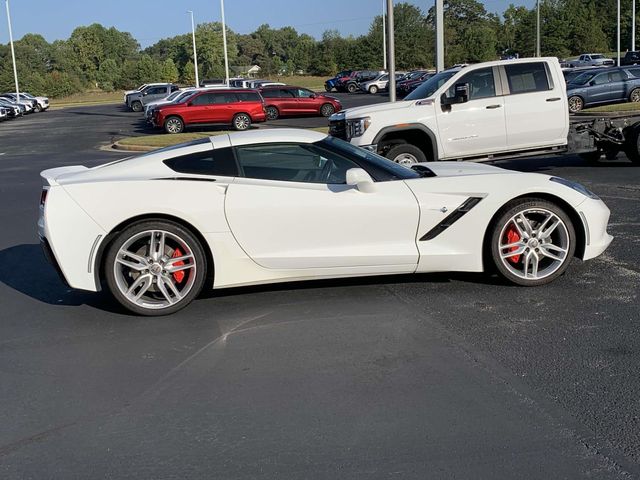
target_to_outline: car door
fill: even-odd
[[[609,101],[621,101],[626,100],[627,92],[627,75],[621,70],[609,71],[609,79],[610,83],[609,92]]]
[[[488,67],[472,71],[461,77],[455,84],[469,84],[469,97],[467,102],[444,107],[440,105],[435,105],[438,111],[437,120],[445,158],[460,158],[466,156],[488,154],[506,149],[506,128],[504,102],[504,97],[496,95],[500,88],[496,83],[498,79],[498,72],[497,68]],[[448,97],[453,97],[455,86],[451,86],[445,94]],[[436,102],[442,102],[439,97]]]
[[[296,97],[297,111],[301,113],[316,113],[319,109],[318,101],[316,97],[315,93],[310,90],[299,88],[294,90]]]
[[[546,62],[536,62],[506,64],[500,71],[503,85],[505,116],[510,120],[506,125],[507,145],[509,149],[522,149],[552,145],[565,144],[569,127],[566,112],[568,107],[566,102],[565,83],[561,81],[556,85]]]
[[[602,72],[594,77],[589,83],[586,90],[586,104],[590,104],[610,101],[610,80],[608,72]]]
[[[296,89],[288,88],[283,88],[279,90],[279,100],[280,110],[281,114],[292,114],[299,113],[299,106],[297,102]]]
[[[225,210],[231,231],[241,247],[258,265],[270,269],[326,269],[328,275],[333,271],[348,271],[352,274],[365,273],[375,266],[375,272],[414,272],[417,264],[418,254],[415,237],[419,219],[419,208],[415,197],[403,181],[375,182],[375,191],[366,193],[346,184],[346,170],[359,167],[354,161],[317,145],[300,143],[239,145],[234,149],[242,173],[227,190]]]

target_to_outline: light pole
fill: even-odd
[[[396,90],[395,67],[395,52],[394,29],[394,21],[393,0],[387,0],[387,17],[388,23],[387,28],[388,40],[387,38],[389,70],[388,73],[389,79],[388,83],[389,97],[390,102],[396,102]]]
[[[385,0],[382,0],[382,25],[383,47],[383,70],[387,71],[387,61],[386,40],[386,29],[385,6]]]
[[[11,24],[9,4],[9,0],[5,0],[6,10],[7,15],[8,27],[10,42],[10,46],[12,58],[14,78],[16,91],[16,97],[19,102],[20,98],[18,79],[16,64],[14,48],[12,33],[12,28]]]
[[[437,72],[441,72],[444,68],[444,4],[443,0],[436,0],[436,68]]]
[[[190,10],[186,12],[189,13],[191,17],[192,32],[193,50],[194,61],[195,73],[195,86],[198,87],[200,86],[199,81],[199,77],[197,57],[196,42],[195,30],[194,17],[193,11]]]
[[[225,17],[224,4],[224,0],[220,0],[221,10],[223,37],[224,60],[225,62],[225,84],[229,87],[229,74],[228,55],[227,51],[226,28]]]
[[[617,66],[620,66],[621,54],[620,56],[621,42],[621,32],[620,25],[621,15],[621,11],[620,0],[617,0]]]
[[[537,11],[536,16],[537,14],[536,33],[536,56],[539,57],[541,56],[541,36],[540,31],[541,33],[540,26],[540,0],[537,0]]]
[[[635,44],[636,46],[636,0],[632,0],[632,39],[631,50],[634,51],[636,50]]]

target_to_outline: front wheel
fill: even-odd
[[[493,261],[499,273],[510,282],[524,286],[536,286],[549,283],[564,273],[570,263],[576,249],[576,238],[574,226],[566,213],[557,205],[546,200],[534,198],[526,198],[515,201],[508,205],[506,210],[494,223],[491,238],[491,253]]]
[[[41,105],[40,104],[36,104],[35,108],[34,106],[36,112],[40,113],[43,109]]]
[[[332,91],[332,87],[328,86],[330,85],[325,85],[325,90],[326,92],[330,92]]]
[[[348,93],[354,93],[356,92],[358,87],[357,86],[357,85],[352,83],[348,85],[347,88]]]
[[[179,117],[173,116],[166,119],[164,125],[164,129],[166,133],[171,134],[178,134],[184,131],[184,123]]]
[[[389,159],[397,163],[404,165],[410,165],[427,161],[426,155],[416,146],[409,144],[399,144],[389,149],[385,156]]]
[[[335,113],[335,109],[333,105],[328,103],[323,105],[322,106],[320,110],[321,115],[325,117],[329,117]]]
[[[573,96],[568,99],[569,111],[572,113],[576,113],[580,111],[584,108],[584,102],[581,97],[577,96]]]
[[[141,102],[139,101],[134,101],[131,106],[132,110],[135,112],[140,112],[143,110],[143,106]]]
[[[236,114],[233,119],[233,126],[236,130],[240,131],[244,131],[250,128],[251,124],[251,118],[245,112],[240,114]]]
[[[378,91],[378,87],[375,85],[373,85],[369,87],[369,93],[374,94],[376,94]]]
[[[139,222],[130,226],[117,235],[108,248],[105,260],[105,275],[108,288],[116,300],[128,310],[141,315],[164,315],[174,313],[189,304],[202,290],[206,276],[206,261],[204,252],[200,243],[190,231],[175,223],[163,220]]]

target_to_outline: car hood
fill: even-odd
[[[432,171],[437,177],[449,177],[477,175],[513,174],[515,172],[490,165],[479,163],[466,163],[454,161],[442,161],[438,162],[425,162],[416,164],[425,167]]]
[[[414,105],[416,101],[402,101],[382,103],[360,107],[351,108],[344,111],[345,117],[347,119],[364,117],[374,113],[377,116],[386,112],[396,111],[408,108]]]

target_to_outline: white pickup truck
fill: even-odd
[[[565,81],[557,58],[530,58],[483,63],[443,71],[428,80],[401,101],[354,108],[330,116],[330,134],[404,164],[438,160],[491,160],[544,154],[577,153],[591,160],[598,160],[603,153],[609,157],[623,150],[633,162],[640,163],[640,114],[586,114],[569,116]]]

